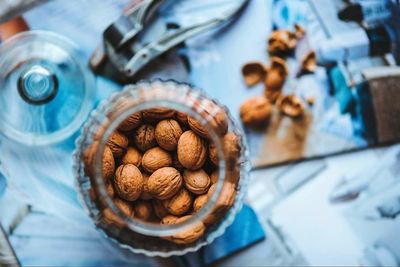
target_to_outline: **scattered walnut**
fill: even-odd
[[[290,31],[286,30],[277,30],[272,32],[268,40],[268,51],[270,54],[283,55],[291,53],[297,44],[297,41],[296,34]]]
[[[146,151],[143,156],[142,161],[142,166],[144,170],[150,173],[151,173],[163,167],[171,166],[172,164],[172,158],[170,154],[166,151],[159,147],[155,147]]]
[[[134,201],[139,198],[142,192],[143,188],[143,178],[141,173],[139,169],[134,165],[130,164],[126,164],[118,167],[116,171],[114,181],[115,189],[118,195],[123,199],[130,201]]]
[[[180,173],[175,168],[171,167],[164,167],[157,170],[149,177],[148,182],[148,188],[151,195],[156,198],[162,200],[170,198],[178,192],[182,184],[182,177]]]
[[[295,30],[295,35],[298,40],[304,37],[306,33],[305,29],[300,25],[296,23],[294,26]]]
[[[304,57],[301,62],[301,67],[300,74],[311,73],[312,73],[316,70],[317,64],[316,53],[313,51],[309,51]]]
[[[128,202],[124,200],[119,198],[116,198],[112,201],[114,201],[114,203],[126,216],[131,217],[134,215],[134,210],[131,204],[131,203]]]
[[[129,142],[127,137],[123,134],[118,131],[114,131],[109,138],[107,142],[108,147],[110,148],[113,153],[115,157],[119,157],[123,155],[124,154]]]
[[[315,102],[315,101],[314,97],[310,96],[309,95],[306,99],[308,105],[313,106]]]
[[[184,184],[187,189],[193,193],[199,195],[205,193],[208,189],[210,185],[210,178],[204,170],[200,169],[195,171],[185,170],[183,173]]]
[[[144,119],[149,121],[152,122],[156,120],[171,118],[173,118],[176,112],[172,109],[161,107],[157,108],[153,108],[142,111],[142,115]]]
[[[134,147],[128,147],[126,152],[124,156],[123,156],[121,160],[123,164],[132,164],[138,167],[140,167],[142,159],[142,155],[140,151]]]
[[[270,103],[265,97],[257,96],[251,98],[247,100],[241,105],[240,110],[240,116],[243,124],[251,126],[259,126],[264,125],[269,122],[270,116],[271,118],[272,108]]]
[[[267,72],[264,66],[261,62],[250,62],[243,65],[242,70],[242,74],[245,82],[247,86],[252,86],[260,82],[265,79],[265,76]]]
[[[166,200],[164,200],[163,204],[164,206],[170,214],[177,215],[182,215],[186,213],[192,206],[192,198],[190,194],[186,189],[183,188],[177,192],[173,197]]]
[[[208,197],[207,194],[202,194],[204,195],[200,195],[194,200],[193,205],[193,210],[194,212],[198,212],[199,210],[205,206],[208,201]]]
[[[302,115],[304,111],[304,104],[302,100],[298,97],[294,95],[290,95],[281,98],[278,100],[277,105],[281,112],[286,115],[294,118],[298,117]]]
[[[156,146],[155,134],[155,130],[153,126],[148,124],[143,124],[145,125],[142,125],[138,128],[137,129],[134,135],[134,142],[137,148],[144,152],[145,151],[155,146]]]
[[[166,120],[163,120],[158,123],[155,129],[155,136],[156,140],[160,147],[168,151],[171,151],[176,150],[177,145],[179,138],[182,134],[183,132],[178,122],[174,120],[170,119]]]
[[[141,123],[141,121],[142,117],[140,112],[135,112],[137,113],[132,114],[119,125],[118,130],[123,131],[130,131],[138,127]]]
[[[142,220],[146,220],[150,219],[153,213],[153,208],[150,202],[144,201],[138,200],[140,201],[136,201],[134,205],[134,217]]]
[[[161,219],[168,215],[168,211],[165,208],[161,200],[155,199],[151,201],[153,202],[152,203],[154,212],[159,219]]]

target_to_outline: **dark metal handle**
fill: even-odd
[[[12,248],[10,243],[4,230],[0,224],[0,266],[5,267],[12,267],[21,266],[17,258],[15,253]]]

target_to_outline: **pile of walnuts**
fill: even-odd
[[[184,113],[168,108],[161,107],[144,110],[133,114],[121,123],[118,128],[110,136],[104,149],[102,170],[108,194],[113,198],[114,203],[126,216],[153,223],[168,224],[179,223],[189,218],[206,204],[214,192],[219,176],[218,170],[219,162],[218,152],[207,131],[203,125],[193,118]],[[175,235],[162,238],[178,244],[189,244],[200,238],[204,233],[207,227],[219,221],[233,205],[240,176],[240,169],[238,162],[241,152],[241,144],[238,136],[229,130],[227,115],[223,109],[210,102],[213,107],[207,108],[204,112],[218,111],[210,115],[210,126],[219,137],[222,145],[226,168],[226,176],[224,180],[224,184],[212,211],[202,222],[198,222],[190,229]],[[84,154],[85,169],[88,176],[93,177],[95,155],[101,133],[94,137],[95,142],[88,147]],[[123,220],[114,214],[110,208],[105,207],[102,213],[103,219],[108,223],[120,225],[124,224]]]
[[[301,98],[295,95],[282,95],[282,90],[288,74],[288,69],[284,58],[292,54],[298,42],[305,34],[304,29],[296,24],[294,32],[287,30],[279,30],[273,31],[268,40],[268,52],[271,56],[270,62],[269,66],[265,66],[260,62],[256,61],[245,64],[242,68],[242,75],[247,86],[252,86],[260,82],[264,82],[264,96],[258,96],[250,98],[243,103],[240,108],[240,113],[241,119],[244,125],[257,127],[262,126],[268,123],[272,115],[272,108],[274,104],[280,111],[284,115],[296,118],[303,114],[305,106]],[[316,67],[316,56],[314,51],[311,51],[305,55],[300,64],[300,69],[298,75],[306,73],[310,73],[314,71]],[[311,103],[312,101],[307,99],[307,103]]]

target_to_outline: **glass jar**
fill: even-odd
[[[126,86],[123,91],[112,96],[109,100],[104,102],[92,113],[90,118],[84,126],[80,137],[76,142],[77,147],[74,153],[74,169],[80,197],[87,212],[97,227],[109,238],[123,247],[137,253],[143,253],[149,256],[164,256],[180,255],[198,250],[202,246],[209,244],[216,238],[224,233],[225,229],[232,223],[236,214],[241,208],[247,185],[249,168],[248,151],[245,145],[242,132],[232,119],[228,110],[216,101],[209,98],[200,90],[185,84],[169,81],[156,80]],[[103,168],[103,156],[108,139],[116,130],[131,114],[159,107],[171,109],[184,113],[196,120],[206,129],[208,134],[206,142],[214,144],[218,159],[218,173],[213,192],[209,196],[205,205],[188,219],[175,224],[163,224],[152,222],[146,222],[127,215],[115,205],[114,201],[107,191]],[[215,127],[215,114],[221,111],[225,113],[229,133],[237,137],[236,142],[238,153],[233,162],[226,153],[225,137]],[[171,242],[171,236],[176,236],[196,228],[199,224],[206,225],[204,234],[192,242]],[[221,209],[221,202],[223,198],[227,198],[225,189],[234,186],[236,193],[228,196],[232,200],[227,209]],[[96,148],[92,154],[93,160],[89,168],[87,164],[87,153],[92,147]],[[121,161],[115,157],[116,164]]]

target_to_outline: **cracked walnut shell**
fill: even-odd
[[[169,119],[167,120],[163,120],[159,122],[156,126],[155,131],[155,136],[156,140],[160,147],[168,151],[172,151],[176,149],[178,141],[183,132],[179,124],[176,120]]]
[[[247,86],[252,86],[264,80],[265,76],[267,72],[264,66],[261,62],[249,62],[242,66],[242,75],[245,82]]]
[[[190,130],[183,133],[178,141],[177,152],[179,162],[186,168],[191,170],[195,170],[200,168],[204,165],[207,155],[207,150],[206,146],[205,141],[196,135],[193,131]]]
[[[183,173],[183,178],[185,187],[190,191],[195,194],[199,195],[204,193],[207,192],[211,182],[209,176],[204,170],[200,169],[199,170],[193,171],[189,170],[185,170]]]
[[[157,170],[163,167],[167,167],[172,165],[172,156],[166,151],[159,147],[155,147],[150,149],[145,152],[142,158],[142,168],[146,171],[150,173],[152,173]]]
[[[120,197],[125,200],[129,201],[133,201],[137,200],[140,196],[142,192],[143,188],[143,178],[141,173],[139,169],[135,165],[129,164],[121,165],[117,168],[115,175],[114,184],[115,190]]]
[[[278,100],[277,105],[281,112],[286,115],[295,118],[300,116],[304,113],[305,106],[302,100],[298,97],[294,95],[290,95],[281,98]]]
[[[148,187],[150,194],[154,197],[158,199],[164,200],[170,198],[178,192],[182,185],[182,177],[180,173],[175,168],[171,167],[164,167],[157,170],[149,177],[148,182]]]

